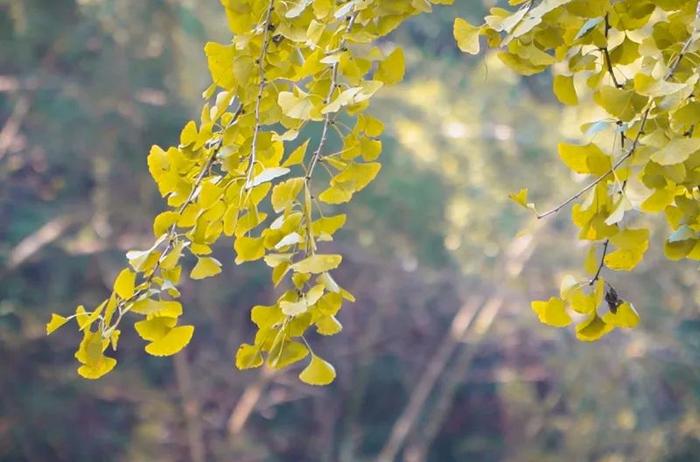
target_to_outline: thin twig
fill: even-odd
[[[606,239],[603,245],[603,250],[599,265],[595,274],[591,280],[590,279],[589,285],[592,286],[600,277],[600,275],[604,266],[604,262],[609,246],[610,240]]]
[[[327,141],[328,130],[331,124],[332,116],[330,112],[325,114],[323,126],[319,143],[313,154],[306,176],[306,182],[310,181],[322,151]],[[339,63],[338,61],[333,64],[332,69],[331,81],[329,91],[324,101],[324,105],[328,105],[332,98],[333,94],[336,89],[337,85],[339,69]],[[345,31],[346,35],[350,31],[356,19],[357,14],[353,14],[349,19]],[[346,43],[345,37],[340,44],[340,48],[343,49]]]
[[[645,126],[653,106],[653,100],[647,106],[643,114],[638,132],[628,152],[621,157],[612,167],[608,172],[599,177],[556,207],[546,212],[537,215],[538,220],[556,213],[563,208],[570,204],[610,175],[614,173],[616,169],[635,153],[639,143],[639,140],[644,131]],[[696,10],[696,24],[693,32],[684,44],[681,50],[674,60],[664,78],[665,81],[669,80],[673,75],[681,61],[694,41],[694,38],[697,32],[697,23],[700,16],[700,1]]]
[[[248,189],[252,181],[254,169],[256,162],[256,157],[257,141],[260,128],[260,107],[263,94],[267,84],[265,76],[265,61],[270,41],[270,30],[272,13],[274,9],[274,0],[270,0],[265,19],[263,24],[264,32],[261,54],[258,59],[259,79],[259,85],[255,105],[255,123],[251,147],[248,171],[246,177],[246,181],[245,188]]]
[[[623,85],[620,84],[615,75],[613,70],[612,63],[609,51],[607,44],[601,50],[604,54],[604,60],[606,64],[608,73],[610,76],[616,88],[623,88]],[[610,26],[609,21],[609,17],[606,13],[605,20],[605,38],[607,39],[609,34]]]

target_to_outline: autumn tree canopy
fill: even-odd
[[[219,275],[222,263],[211,256],[213,243],[230,237],[238,264],[263,261],[270,269],[271,284],[279,288],[277,300],[251,309],[251,319],[258,329],[253,339],[236,350],[235,363],[240,370],[267,365],[280,369],[305,360],[299,379],[311,385],[326,385],[335,379],[335,369],[308,345],[306,335],[336,335],[343,329],[336,316],[342,305],[355,299],[331,274],[342,262],[342,255],[324,252],[324,245],[346,222],[342,206],[368,186],[380,171],[381,135],[385,125],[367,111],[374,94],[403,80],[405,68],[402,49],[387,49],[380,40],[414,15],[430,12],[434,5],[450,5],[452,0],[222,0],[232,39],[225,44],[209,42],[205,47],[212,83],[205,91],[200,119],[187,122],[176,147],[152,147],[147,167],[168,207],[153,220],[153,246],[127,252],[128,266],[117,275],[111,295],[95,308],[78,307],[72,316],[54,314],[46,327],[49,334],[73,319],[84,336],[75,355],[80,376],[94,380],[113,370],[117,362],[107,351],[117,349],[121,331],[132,319],[149,355],[173,356],[190,342],[195,327],[177,323],[183,312],[178,286],[182,278],[202,279]],[[579,340],[596,340],[617,328],[632,328],[640,321],[632,295],[617,293],[608,271],[631,271],[641,262],[649,246],[649,229],[636,221],[642,215],[663,213],[670,229],[663,246],[668,258],[700,260],[700,140],[694,133],[700,118],[700,105],[694,97],[697,80],[698,1],[679,0],[510,0],[511,9],[493,8],[480,27],[458,18],[453,27],[457,46],[466,53],[478,54],[482,37],[508,67],[525,76],[551,70],[555,97],[564,105],[578,106],[596,116],[582,128],[580,142],[559,144],[558,157],[575,174],[588,179],[577,193],[544,212],[529,201],[526,188],[511,197],[541,219],[571,210],[571,220],[580,230],[578,238],[591,243],[584,265],[587,277],[565,276],[558,296],[531,304],[542,323],[559,328],[575,323]],[[328,149],[331,137],[340,140],[341,150]],[[320,136],[310,136],[312,126],[320,126]]]

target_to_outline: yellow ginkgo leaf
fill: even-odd
[[[594,98],[595,102],[609,113],[623,121],[629,121],[642,111],[647,102],[647,98],[636,93],[632,90],[615,88],[610,86],[604,86],[594,94]]]
[[[269,182],[277,178],[285,175],[289,173],[290,169],[285,167],[273,167],[264,170],[253,178],[250,182],[246,184],[246,188],[249,189],[264,183]]]
[[[331,184],[335,186],[339,184],[346,185],[352,185],[351,187],[354,192],[364,189],[377,175],[381,168],[381,164],[377,162],[370,162],[366,163],[354,163],[337,175],[331,180]]]
[[[102,356],[101,360],[92,364],[84,364],[79,367],[77,371],[80,376],[87,379],[95,380],[100,378],[113,370],[117,363],[116,359],[106,356]]]
[[[676,193],[676,188],[672,185],[670,185],[662,188],[653,190],[652,194],[644,200],[640,206],[642,211],[650,213],[657,213],[665,210],[674,200]]]
[[[53,313],[50,320],[46,325],[46,334],[48,335],[50,334],[68,322],[68,319],[60,315]]]
[[[552,297],[547,301],[534,301],[530,304],[533,310],[538,316],[541,323],[555,327],[565,327],[571,324],[572,320],[570,316],[566,311],[565,305],[562,299],[556,297]]]
[[[257,325],[260,329],[272,326],[284,320],[284,316],[280,308],[276,305],[268,306],[257,305],[251,309],[251,319],[253,323]]]
[[[534,211],[535,209],[534,203],[528,202],[528,188],[523,188],[517,193],[510,193],[508,197],[513,201],[523,207]]]
[[[88,329],[96,320],[100,318],[101,313],[106,305],[106,302],[104,302],[91,312],[86,312],[82,306],[83,305],[79,306],[77,312],[76,310],[78,324],[81,331]]]
[[[198,280],[217,275],[221,272],[221,263],[216,259],[212,257],[199,257],[197,263],[190,273],[190,277],[195,280]]]
[[[620,328],[635,328],[639,323],[639,315],[633,306],[633,305],[628,302],[624,302],[618,306],[615,313],[611,312],[606,313],[603,317],[603,321],[607,324]]]
[[[140,337],[147,341],[152,342],[161,339],[166,336],[169,331],[177,324],[177,318],[159,316],[155,316],[135,323],[134,327]]]
[[[127,299],[133,296],[135,287],[136,274],[128,269],[123,269],[118,275],[115,281],[114,286],[114,290],[119,297],[123,299]]]
[[[283,313],[287,316],[296,316],[306,312],[308,310],[308,306],[306,300],[302,298],[302,299],[294,302],[290,301],[281,301],[280,306]]]
[[[326,236],[329,238],[333,236],[335,232],[345,224],[347,215],[343,214],[333,216],[320,218],[312,223],[312,233],[316,236]]]
[[[299,273],[309,273],[318,274],[337,268],[342,260],[342,256],[338,255],[313,255],[291,265],[291,269]]]
[[[237,254],[235,262],[238,264],[248,261],[252,261],[260,259],[265,255],[264,241],[263,238],[254,238],[243,236],[236,238],[234,245],[234,248]]]
[[[259,347],[244,343],[237,349],[235,357],[235,365],[240,370],[255,368],[260,366],[263,364],[263,360]]]
[[[686,161],[691,155],[700,149],[700,138],[687,138],[675,138],[668,142],[664,147],[652,154],[651,159],[655,162],[661,165],[671,165],[680,163]]]
[[[578,99],[572,76],[556,75],[553,80],[553,91],[558,100],[563,104],[570,105],[578,105]]]
[[[558,152],[561,159],[571,170],[577,173],[586,174],[603,175],[609,172],[612,167],[611,158],[597,146],[591,143],[584,145],[576,145],[565,143],[561,143],[558,147]]]
[[[587,253],[584,263],[584,268],[587,273],[592,276],[596,273],[599,265],[599,262],[597,250],[595,246],[591,245]]]
[[[333,316],[337,314],[340,309],[342,305],[342,301],[343,297],[340,293],[328,292],[323,295],[318,301],[316,305],[317,308],[320,313],[327,316]]]
[[[271,197],[271,202],[274,210],[279,213],[283,211],[288,207],[291,206],[304,186],[304,178],[292,178],[276,185],[273,189]]]
[[[578,284],[569,290],[568,290],[564,299],[575,312],[582,314],[588,314],[594,312],[598,304],[595,298],[595,294],[585,292],[584,286]]]
[[[156,216],[154,220],[153,227],[153,232],[155,237],[159,237],[166,233],[170,228],[173,225],[177,222],[179,218],[179,214],[174,211],[165,211]]]
[[[165,336],[146,345],[145,350],[148,353],[155,356],[169,356],[177,353],[183,349],[191,340],[194,330],[194,326],[188,325],[171,328]]]
[[[617,249],[605,257],[604,262],[607,267],[614,270],[625,271],[629,271],[638,265],[642,260],[648,248],[649,240],[649,229],[624,229],[613,236],[610,241]]]
[[[312,354],[311,362],[306,367],[299,375],[300,380],[310,385],[322,386],[327,385],[333,382],[336,376],[335,368],[331,364],[317,356]]]
[[[337,334],[342,331],[342,324],[333,316],[326,316],[316,321],[316,328],[318,333],[325,336],[329,336]]]
[[[453,30],[453,34],[458,46],[462,51],[473,55],[478,54],[480,49],[479,42],[479,35],[480,29],[472,25],[463,19],[461,18],[457,18],[454,23]]]
[[[305,358],[309,354],[309,350],[304,344],[293,341],[289,341],[285,342],[281,342],[274,348],[270,352],[268,358],[268,363],[272,368],[279,369],[289,366]]]
[[[87,321],[90,317],[90,316],[86,311],[83,305],[80,305],[76,307],[75,315],[78,326],[81,331],[88,326]]]
[[[579,340],[591,342],[598,340],[614,329],[614,326],[606,323],[595,313],[586,320],[580,323],[576,327],[576,336]]]
[[[403,50],[400,48],[396,48],[386,59],[379,64],[377,72],[375,74],[374,79],[382,82],[387,85],[392,85],[398,83],[403,79],[405,71],[405,62]]]
[[[121,331],[118,329],[114,329],[110,335],[109,338],[111,347],[115,352],[117,349],[118,344],[120,337]]]
[[[305,120],[316,119],[320,119],[320,117],[314,117],[314,103],[311,97],[308,95],[303,94],[298,96],[291,92],[284,91],[279,93],[278,98],[278,103],[285,115],[291,118]]]
[[[307,139],[306,141],[299,146],[291,153],[287,159],[282,165],[282,167],[290,167],[301,164],[304,160],[309,143],[311,139]]]
[[[181,133],[180,138],[180,142],[182,146],[188,146],[194,143],[197,139],[198,134],[196,124],[193,120],[190,120],[184,127]]]
[[[326,203],[331,204],[339,204],[347,202],[352,198],[353,192],[354,191],[343,188],[341,185],[336,185],[328,188],[322,192],[319,196],[319,200]]]

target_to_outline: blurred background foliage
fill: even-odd
[[[578,115],[562,108],[551,98],[549,75],[517,78],[490,55],[469,60],[455,49],[450,28],[455,15],[477,20],[494,4],[489,0],[462,0],[411,21],[381,46],[404,46],[409,66],[405,83],[381,94],[373,111],[387,122],[382,175],[350,206],[348,227],[331,246],[349,261],[336,278],[359,298],[341,313],[345,333],[332,339],[312,339],[340,371],[335,385],[322,389],[303,386],[291,372],[237,372],[232,365],[235,347],[251,335],[248,307],[271,300],[270,288],[261,265],[234,266],[232,248],[223,244],[216,252],[227,265],[222,277],[183,286],[187,319],[198,331],[185,353],[168,359],[148,357],[134,332],[125,330],[119,352],[120,368],[97,383],[78,379],[72,353],[78,334],[44,337],[44,325],[51,312],[70,312],[76,304],[100,301],[124,261],[124,250],[149,243],[151,219],[163,206],[144,164],[150,144],[173,144],[183,123],[196,115],[208,77],[202,49],[204,41],[228,39],[218,2],[189,0],[0,0],[0,461],[329,461],[660,461],[700,461],[700,286],[694,264],[666,262],[656,246],[637,273],[607,275],[642,313],[643,325],[634,332],[615,332],[596,345],[577,343],[570,332],[540,326],[529,308],[529,299],[549,297],[567,269],[579,267],[585,250],[576,246],[567,213],[539,223],[507,201],[507,193],[527,185],[539,205],[553,205],[581,187],[554,156],[557,140],[578,135]]]

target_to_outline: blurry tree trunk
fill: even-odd
[[[338,433],[342,436],[335,455],[335,460],[342,462],[353,462],[357,460],[356,448],[359,430],[363,426],[358,422],[371,378],[370,370],[366,365],[371,363],[371,359],[376,353],[375,347],[382,341],[386,327],[385,323],[387,311],[399,310],[394,298],[389,295],[397,290],[393,281],[387,279],[382,282],[378,298],[369,307],[366,323],[362,321],[362,314],[354,310],[349,313],[347,322],[348,330],[353,333],[347,338],[351,339],[348,348],[357,353],[352,354],[351,369],[343,380],[342,389],[346,397],[342,402],[343,408],[340,413],[344,418],[338,426]],[[361,275],[355,283],[358,288],[370,284],[371,272]],[[351,252],[349,248],[345,253],[358,259],[358,252]]]
[[[469,300],[455,315],[450,329],[415,388],[404,411],[396,422],[388,439],[378,458],[378,462],[393,462],[396,458],[423,411],[427,400],[455,350],[465,338],[476,316],[474,331],[480,340],[491,326],[504,301],[502,294],[492,297],[479,308],[480,302],[476,300]],[[476,349],[465,347],[447,380],[448,384],[444,386],[447,396],[443,396],[434,408],[430,418],[439,420],[431,425],[437,428],[428,428],[433,434],[417,445],[415,456],[411,461],[420,461],[421,454],[424,459],[430,444],[437,434],[454,396],[458,384],[468,369]],[[534,251],[535,243],[531,233],[514,239],[506,251],[506,264],[503,272],[509,279],[520,275],[527,261]]]
[[[184,414],[191,462],[206,462],[206,452],[201,421],[200,405],[193,388],[191,372],[186,352],[182,352],[174,356],[174,363],[178,388],[180,393]]]
[[[450,358],[472,322],[480,304],[480,300],[474,298],[467,301],[457,313],[453,319],[449,331],[433,356],[411,395],[408,404],[394,425],[390,435],[378,458],[378,462],[393,462],[404,443],[407,436],[412,429],[420,415],[428,398],[445,368]]]
[[[434,440],[438,435],[453,402],[458,388],[467,373],[472,362],[479,350],[479,346],[491,327],[498,313],[503,305],[503,299],[499,297],[493,297],[484,305],[472,327],[467,335],[469,341],[464,344],[454,362],[453,366],[449,369],[444,383],[437,394],[437,400],[425,420],[425,427],[420,430],[414,432],[416,439],[414,443],[406,449],[405,462],[424,462],[427,458],[428,452]]]
[[[60,238],[71,226],[83,218],[82,214],[69,214],[54,218],[46,223],[37,230],[24,238],[10,251],[8,260],[4,268],[0,269],[0,280],[4,277],[40,251],[43,248]]]
[[[265,388],[274,375],[274,370],[268,367],[263,367],[258,379],[253,383],[247,386],[234,408],[229,418],[227,427],[229,436],[233,437],[237,435],[241,432],[260,398]]]

